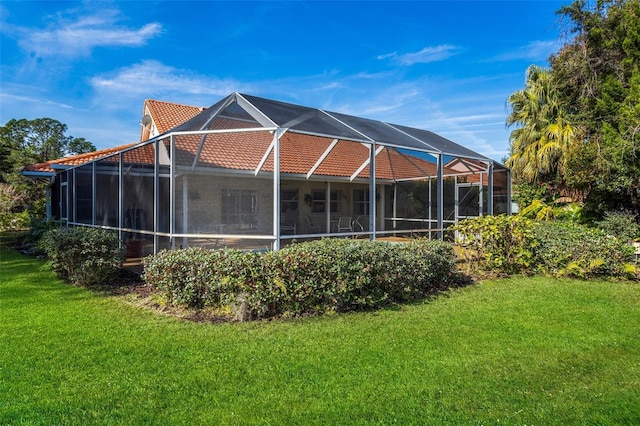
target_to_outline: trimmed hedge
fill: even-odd
[[[293,244],[278,251],[261,254],[227,249],[211,251],[197,248],[161,252],[144,260],[144,278],[146,282],[162,291],[169,302],[194,307],[212,306],[219,308],[231,305],[238,319],[307,315],[331,311],[340,312],[376,308],[387,304],[418,299],[449,286],[455,270],[455,256],[450,245],[439,241],[422,240],[399,245],[365,240],[326,239],[317,241]]]
[[[143,279],[163,293],[169,304],[184,305],[191,307],[220,306],[230,303],[229,296],[241,291],[263,277],[254,277],[252,272],[259,263],[259,254],[251,252],[244,252],[232,249],[210,250],[197,247],[191,247],[186,249],[172,250],[164,250],[155,255],[147,257],[143,259],[144,272]]]
[[[116,232],[102,229],[79,227],[62,227],[45,232],[39,243],[40,247],[49,258],[49,264],[58,278],[79,285],[87,286],[112,284],[118,274],[124,258],[124,254]]]

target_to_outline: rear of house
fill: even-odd
[[[94,155],[86,160],[49,162],[51,215],[71,225],[100,227],[117,230],[130,249],[129,257],[137,257],[166,248],[194,246],[270,250],[294,240],[353,235],[373,239],[396,237],[442,237],[447,227],[461,219],[486,214],[510,213],[510,171],[500,164],[429,131],[234,93],[208,108],[177,106],[174,110],[169,103],[147,100],[143,113],[141,142]],[[25,173],[35,175],[37,167]]]

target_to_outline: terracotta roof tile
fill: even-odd
[[[332,139],[313,136],[302,135],[293,133],[287,133],[281,137],[281,171],[288,173],[301,174],[307,174],[331,144]]]
[[[155,158],[155,149],[153,144],[147,144],[127,151],[123,153],[123,163],[129,164],[130,163],[136,164],[153,165]],[[115,161],[117,157],[114,157],[113,160]]]
[[[207,134],[196,166],[238,170],[256,170],[273,139],[271,132],[263,132]],[[281,139],[281,172],[292,174],[307,174],[330,146],[333,140],[329,138],[291,133],[286,133]],[[376,157],[377,179],[398,180],[435,176],[437,172],[436,166],[433,162],[411,155],[402,154],[395,149],[385,147]],[[369,158],[369,148],[359,142],[349,142],[340,140],[333,148],[315,170],[314,175],[324,176],[351,177]],[[70,167],[79,165],[111,155],[136,145],[133,143],[117,147],[26,166],[25,171],[34,172],[55,173],[55,165]],[[176,146],[176,163],[180,166],[192,166],[202,140],[202,135],[180,135],[175,138]],[[152,165],[156,154],[152,144],[128,150],[122,154],[124,163]],[[273,153],[270,153],[261,170],[265,172],[273,172]],[[473,174],[464,176],[467,182],[479,182],[479,176]],[[369,178],[369,165],[359,173],[358,178]],[[444,175],[456,174],[455,170],[444,166]],[[112,157],[112,161],[116,161],[117,157]]]
[[[164,133],[194,117],[205,109],[204,107],[197,107],[185,105],[162,101],[149,99],[145,100],[145,104],[148,109],[157,129],[160,134]]]
[[[202,136],[196,135],[180,135],[175,138],[176,165],[191,166],[198,152],[200,153],[196,166],[234,169],[239,170],[254,170],[259,164],[271,143],[273,137],[270,132],[208,134],[200,150]]]
[[[122,145],[117,147],[105,149],[77,155],[66,157],[26,166],[24,170],[28,172],[51,173],[55,173],[54,166],[63,166],[70,167],[79,165],[110,155],[114,154],[120,151],[133,146],[137,143],[129,143],[131,144]]]
[[[176,164],[180,166],[192,166],[196,155],[199,155],[196,166],[240,170],[256,170],[274,138],[270,131],[258,132],[207,134],[203,139],[203,135],[179,135],[175,137]],[[280,139],[280,171],[284,173],[304,175],[311,171],[318,161],[331,145],[331,138],[286,132]],[[385,147],[376,157],[377,179],[396,180],[417,178],[437,175],[436,164],[418,156],[402,154],[397,149]],[[320,176],[350,177],[369,160],[369,148],[362,143],[340,140],[329,152],[313,173]],[[204,108],[190,106],[148,99],[144,102],[160,134],[166,132],[199,114]],[[53,174],[56,166],[75,166],[113,154],[136,145],[128,144],[117,147],[26,166],[25,171],[35,173],[41,172]],[[153,145],[144,145],[123,153],[125,163],[153,164],[155,153]],[[211,122],[208,128],[224,130],[255,127],[257,123],[218,117]],[[272,152],[260,170],[270,173],[274,168]],[[359,174],[358,178],[369,178],[369,168],[368,164]],[[478,175],[468,175],[466,181],[473,182],[479,181]],[[445,175],[456,173],[455,169],[444,166]],[[452,161],[449,165],[457,169],[463,164]]]

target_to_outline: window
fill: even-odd
[[[258,221],[257,212],[258,192],[253,190],[223,190],[221,194],[221,217],[222,223],[229,225],[236,225],[241,229],[256,229]]]
[[[333,213],[339,213],[340,211],[340,191],[331,191],[330,194],[330,212]]]
[[[353,215],[369,215],[369,189],[353,189]]]
[[[312,190],[312,213],[326,213],[326,190]],[[330,213],[340,213],[340,190],[331,190],[330,193]]]
[[[326,191],[322,190],[312,190],[312,213],[325,213],[326,195]]]
[[[60,190],[60,219],[64,221],[68,219],[67,213],[68,209],[67,200],[68,193],[67,192],[68,188],[68,184],[65,179],[65,181],[61,183]]]
[[[93,216],[93,180],[92,165],[79,167],[75,172],[75,189],[74,193],[75,199],[75,221],[81,223],[92,224]]]
[[[289,211],[293,211],[298,210],[298,190],[297,189],[293,190],[281,190],[281,213],[285,213]]]

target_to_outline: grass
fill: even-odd
[[[639,284],[520,278],[493,281],[460,289],[422,303],[382,311],[294,320],[236,324],[187,323],[132,306],[113,296],[106,296],[58,282],[38,261],[4,249],[0,253],[0,424],[295,424],[640,424],[640,288]]]

